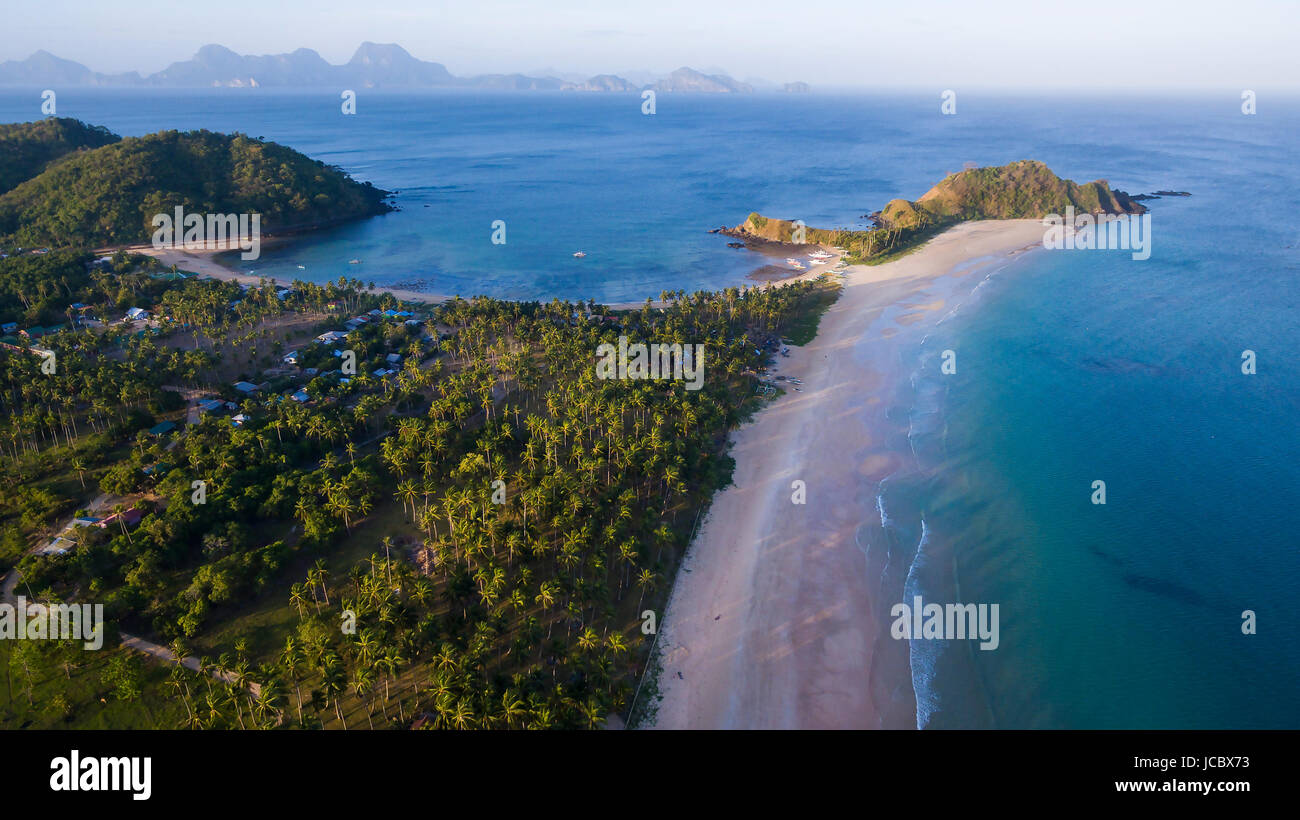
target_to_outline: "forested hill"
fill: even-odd
[[[379,214],[393,209],[385,202],[388,193],[368,183],[358,183],[343,171],[281,145],[238,134],[227,135],[204,130],[187,132],[166,131],[137,138],[128,138],[66,158],[0,196],[0,245],[93,247],[147,242],[152,234],[151,218],[158,213],[172,214],[177,205],[192,213],[260,213],[262,234],[277,233]]]
[[[91,126],[72,118],[48,118],[33,122],[0,124],[0,194],[10,190],[19,184],[38,175],[53,162],[75,151],[98,148],[116,142],[121,138],[102,126]]]
[[[965,220],[1039,218],[1052,214],[1064,214],[1069,206],[1079,213],[1108,214],[1141,214],[1148,210],[1123,191],[1112,190],[1104,179],[1082,184],[1056,176],[1043,162],[1024,160],[997,167],[973,168],[949,175],[917,200],[894,199],[872,217],[877,226],[870,230],[823,229],[806,228],[806,242],[846,248],[856,260],[875,261],[907,248],[946,227]],[[739,237],[791,243],[796,226],[793,221],[767,218],[753,212],[742,225],[724,232]]]

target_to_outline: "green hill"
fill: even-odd
[[[933,215],[936,219],[953,218],[960,220],[987,219],[1041,218],[1051,213],[1062,214],[1069,205],[1077,211],[1098,214],[1144,213],[1146,209],[1122,192],[1111,191],[1107,182],[1102,180],[1081,184],[1059,178],[1044,164],[1037,161],[1023,160],[1003,166],[971,169],[950,175],[917,200],[916,205]]]
[[[187,132],[167,131],[138,138],[129,138],[64,159],[0,196],[0,242],[25,246],[88,247],[142,243],[151,239],[153,215],[172,213],[177,206],[194,213],[259,213],[263,234],[280,233],[378,214],[392,209],[385,201],[388,192],[351,179],[346,173],[286,147],[239,134],[225,135],[204,130]]]
[[[1063,214],[1071,205],[1078,213],[1139,214],[1148,210],[1122,191],[1112,191],[1104,179],[1082,184],[1060,178],[1041,162],[1025,160],[998,167],[969,169],[947,176],[915,202],[895,198],[873,216],[877,226],[870,230],[857,230],[805,228],[804,242],[845,248],[858,261],[875,261],[909,247],[958,222],[985,219],[1043,218],[1049,214]],[[752,212],[744,223],[725,233],[734,236],[789,243],[794,240],[797,226],[793,221],[768,218]]]
[[[119,137],[101,126],[90,126],[72,118],[48,118],[33,122],[0,124],[0,193],[7,192],[19,184],[40,174],[52,163],[76,151],[98,148],[119,141]]]

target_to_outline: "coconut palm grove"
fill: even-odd
[[[198,276],[123,249],[101,256],[84,247],[9,248],[0,263],[0,310],[6,329],[0,360],[0,564],[6,600],[103,603],[106,635],[98,652],[75,640],[0,641],[0,725],[13,728],[372,729],[585,728],[637,723],[655,704],[651,648],[678,563],[711,493],[730,480],[727,432],[762,402],[759,373],[783,337],[808,337],[836,291],[825,281],[707,293],[663,293],[661,302],[622,312],[592,303],[456,299],[434,306],[404,303],[359,281],[245,285]],[[677,381],[597,379],[595,350],[621,336],[637,341],[703,344],[705,378],[698,392]]]

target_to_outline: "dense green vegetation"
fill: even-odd
[[[267,232],[379,212],[385,194],[278,145],[202,132],[168,132],[69,152],[0,197],[0,231],[11,255],[0,259],[0,322],[11,323],[0,349],[0,570],[14,591],[38,602],[103,603],[109,624],[104,649],[90,652],[69,641],[3,641],[0,727],[254,728],[265,727],[595,728],[628,711],[668,589],[691,533],[713,493],[731,479],[726,433],[762,403],[756,392],[762,371],[782,336],[806,342],[838,291],[823,279],[775,288],[662,294],[663,306],[613,312],[600,305],[457,300],[435,307],[405,305],[356,281],[249,287],[187,275],[123,250],[97,260],[89,247],[147,241],[155,212],[258,212]],[[680,381],[597,378],[597,350],[624,337],[634,342],[703,345],[704,379],[697,391]],[[64,123],[42,138],[69,145],[93,138]]]
[[[116,142],[120,138],[102,126],[90,126],[77,120],[68,118],[48,118],[33,122],[0,124],[0,195],[10,190],[19,184],[40,174],[53,162],[73,152],[97,148]]]
[[[8,424],[0,438],[0,557],[18,566],[23,589],[41,600],[102,601],[113,628],[203,659],[203,673],[151,658],[137,671],[94,658],[68,662],[68,647],[35,641],[5,653],[11,684],[3,724],[98,726],[121,721],[124,701],[137,705],[129,725],[213,727],[594,727],[625,710],[647,657],[642,612],[660,610],[693,524],[714,490],[730,479],[725,433],[755,406],[758,372],[779,336],[809,335],[835,291],[824,283],[665,296],[667,307],[606,314],[600,306],[456,300],[410,320],[407,314],[375,315],[336,346],[356,353],[357,375],[345,378],[331,347],[310,340],[352,315],[401,307],[352,283],[294,285],[293,293],[162,275],[141,257],[122,256],[76,278],[77,256],[58,261],[69,281],[57,298],[79,298],[93,315],[110,318],[127,303],[152,311],[152,327],[115,324],[66,330],[40,339],[59,358],[56,373],[42,373],[38,356],[0,352],[0,402]],[[695,392],[674,381],[596,379],[595,350],[621,334],[635,341],[705,344],[705,386]],[[137,527],[79,528],[68,554],[23,554],[48,542],[80,510],[100,517],[132,507],[147,513]],[[231,401],[244,418],[233,424],[230,409],[193,418],[192,400],[207,395]],[[229,385],[235,378],[260,383],[262,392],[242,396]],[[144,432],[164,418],[185,425],[165,436]],[[206,482],[205,503],[194,503],[193,481]],[[297,368],[278,362],[289,349],[299,351]],[[306,402],[287,398],[302,387]]]
[[[1024,160],[1003,166],[968,169],[948,176],[915,202],[899,199],[891,200],[875,217],[878,226],[867,230],[805,228],[805,242],[844,248],[852,261],[874,263],[884,261],[921,243],[942,230],[963,220],[1041,218],[1051,214],[1064,214],[1069,206],[1079,213],[1107,214],[1142,213],[1147,209],[1121,191],[1112,191],[1104,180],[1081,184],[1059,178],[1042,162]],[[753,213],[732,233],[780,242],[793,242],[797,227],[794,221],[772,219]]]
[[[261,232],[268,234],[377,214],[388,210],[386,192],[353,180],[342,171],[280,145],[239,134],[225,135],[204,130],[187,132],[168,131],[137,138],[127,138],[94,149],[74,153],[0,196],[0,246],[85,248],[148,242],[153,233],[152,218],[157,214],[172,215],[177,206],[192,214],[261,214]]]
[[[126,253],[115,255],[117,269],[130,270],[130,275],[112,276],[113,266],[91,267],[92,253],[73,249],[62,249],[43,254],[22,254],[0,259],[0,322],[15,322],[22,327],[60,325],[68,325],[75,316],[68,309],[70,304],[94,302],[101,299],[123,310],[132,305],[137,296],[161,291],[163,287],[149,278],[149,273],[162,269],[154,259],[140,257],[128,264]]]

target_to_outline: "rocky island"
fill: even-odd
[[[917,200],[893,199],[870,217],[875,225],[869,230],[815,228],[804,226],[801,237],[796,233],[802,225],[796,220],[773,219],[752,212],[742,224],[718,231],[749,243],[819,244],[846,249],[852,262],[877,262],[908,249],[948,227],[969,220],[1041,218],[1050,214],[1063,214],[1069,206],[1081,214],[1144,214],[1148,209],[1123,191],[1112,190],[1104,179],[1082,184],[1056,176],[1044,163],[1026,159],[1001,166],[968,169],[947,176]]]

